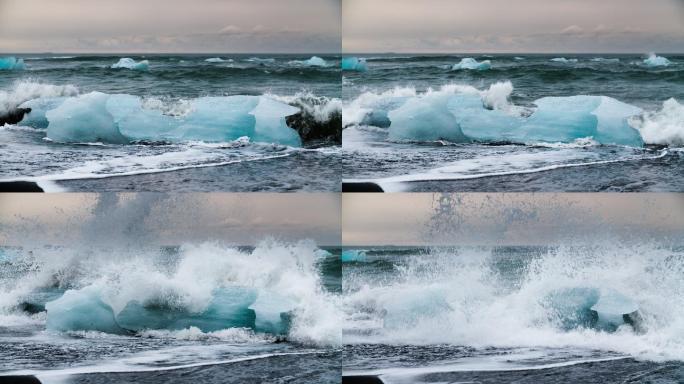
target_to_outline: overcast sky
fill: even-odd
[[[649,193],[619,194],[575,193],[519,193],[497,194],[477,193],[449,194],[412,193],[408,194],[344,194],[342,202],[343,209],[342,218],[343,244],[349,246],[396,245],[542,245],[610,240],[645,242],[649,240],[684,243],[684,194]]]
[[[490,0],[484,1],[462,0],[343,0],[342,10],[343,48],[344,52],[530,52],[684,52],[684,0]]]
[[[247,52],[251,53],[264,52],[280,53],[299,52],[339,52],[341,43],[340,28],[340,0],[84,0],[0,0],[0,52]]]
[[[67,193],[63,194],[0,194],[0,245],[45,244],[119,244],[142,242],[146,244],[179,245],[185,242],[218,241],[238,245],[252,245],[268,237],[291,241],[310,239],[321,245],[336,246],[340,244],[340,194],[308,193],[232,193],[170,194],[152,193],[99,195],[95,194]]]

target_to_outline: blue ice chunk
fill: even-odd
[[[114,123],[121,134],[131,141],[140,141],[145,140],[158,141],[167,140],[171,141],[175,138],[169,133],[178,127],[179,121],[171,116],[163,115],[161,111],[157,110],[143,109],[141,98],[137,96],[121,94],[110,95],[106,103],[106,110],[112,117]]]
[[[666,58],[661,56],[658,56],[654,54],[650,54],[648,58],[643,61],[645,65],[650,67],[669,66],[672,62]]]
[[[19,108],[29,108],[32,110],[27,114],[25,114],[23,118],[19,123],[20,125],[33,127],[36,128],[47,128],[49,122],[46,116],[47,111],[54,109],[61,105],[68,97],[46,97],[30,100],[25,102],[20,105]]]
[[[485,108],[482,100],[479,94],[458,94],[450,97],[447,107],[454,116],[456,121],[460,127],[463,134],[472,140],[484,142],[516,142],[522,120],[520,117],[513,116],[499,110]]]
[[[384,329],[406,329],[416,325],[422,320],[428,318],[434,318],[442,314],[451,312],[450,306],[446,298],[446,294],[445,290],[430,286],[425,289],[417,290],[406,290],[385,296],[382,301],[384,315],[383,322]]]
[[[602,290],[598,301],[591,308],[598,316],[596,327],[600,329],[611,329],[616,328],[625,323],[625,317],[633,314],[639,310],[639,306],[636,302],[624,295],[614,290]]]
[[[257,105],[249,114],[255,117],[255,122],[252,140],[258,142],[269,142],[282,144],[297,147],[301,146],[301,140],[298,133],[293,129],[287,126],[286,121],[286,117],[300,112],[299,108],[262,96]]]
[[[579,60],[574,58],[568,59],[564,57],[559,57],[557,58],[553,58],[549,60],[553,62],[566,63],[574,63],[578,61]]]
[[[111,114],[107,111],[107,103],[109,95],[98,92],[94,92],[79,96],[66,99],[62,104],[55,108],[46,112],[46,116],[49,123],[47,129],[47,137],[53,141],[66,143],[83,142],[128,143],[130,141],[120,133]]]
[[[23,59],[19,58],[20,59],[10,56],[8,57],[0,57],[0,70],[21,70],[25,69],[25,65]]]
[[[161,140],[175,142],[195,140],[210,142],[223,142],[232,141],[245,136],[250,137],[252,141],[275,143],[293,146],[301,146],[301,140],[297,132],[286,125],[285,117],[299,113],[299,109],[264,96],[246,96],[204,97],[193,100],[190,106],[190,111],[184,116],[177,117],[166,115],[160,110],[144,108],[141,97],[121,94],[110,95],[95,92],[88,94],[62,100],[61,104],[56,100],[35,101],[36,105],[40,107],[34,116],[29,113],[29,120],[41,125],[46,125],[41,116],[42,110],[56,106],[44,114],[47,121],[48,139],[60,142],[91,142],[124,143],[143,140]]]
[[[191,112],[183,118],[181,124],[173,131],[168,134],[178,141],[195,140],[211,142],[222,142],[235,140],[243,136],[254,137],[254,128],[256,121],[254,116],[249,114],[257,105],[259,101],[259,96],[230,96],[226,97],[203,97],[193,100],[191,104]]]
[[[452,66],[451,70],[460,70],[464,69],[475,70],[487,70],[491,68],[491,60],[484,60],[479,62],[472,58],[463,58],[460,62]]]
[[[367,69],[366,61],[364,58],[350,57],[346,57],[342,59],[341,66],[343,70],[354,71],[365,72]]]
[[[329,65],[328,64],[325,60],[320,57],[316,56],[312,56],[311,58],[303,61],[301,63],[306,66],[311,66],[326,67]]]
[[[367,256],[365,251],[363,250],[343,250],[341,256],[341,260],[343,263],[352,262],[363,262],[367,261]]]
[[[123,68],[127,69],[145,71],[149,70],[149,60],[142,60],[138,62],[130,58],[120,58],[118,62],[112,65],[111,68],[116,69]]]
[[[255,312],[255,331],[260,332],[265,332],[275,334],[286,334],[289,330],[292,312],[295,309],[296,303],[290,299],[270,291],[260,291],[255,301],[248,307]]]
[[[101,299],[99,292],[93,285],[79,290],[68,290],[59,298],[45,304],[47,314],[46,329],[54,331],[68,331],[89,330],[117,334],[123,334],[127,331],[123,329],[116,322],[112,308]]]
[[[640,147],[644,144],[641,135],[638,130],[629,125],[628,120],[630,117],[639,115],[643,113],[642,109],[632,105],[624,103],[609,97],[601,96],[601,101],[598,107],[592,113],[597,119],[597,126],[595,135],[593,136],[594,140],[602,144],[608,144],[623,145],[635,147]]]
[[[213,58],[208,58],[203,61],[211,63],[232,62],[233,61],[232,59],[228,59],[226,60],[219,57],[215,57]]]
[[[643,143],[638,132],[627,123],[629,117],[639,114],[641,110],[635,107],[604,96],[589,96],[579,95],[567,97],[547,97],[534,101],[538,108],[520,128],[520,137],[523,142],[571,142],[580,138],[592,137],[597,141],[603,144],[613,144],[640,147]]]
[[[432,93],[420,97],[416,97],[406,100],[400,107],[389,112],[388,117],[391,122],[389,129],[389,136],[390,140],[431,141],[445,140],[453,142],[465,142],[470,141],[462,132],[457,120],[449,109],[450,94],[442,93]]]
[[[223,329],[237,327],[255,329],[255,316],[254,311],[248,308],[256,300],[256,291],[251,288],[234,286],[236,287],[224,287],[213,291],[212,299],[207,308],[200,312],[194,313],[181,308],[177,308],[153,302],[143,303],[136,301],[128,302],[124,309],[116,315],[116,321],[123,328],[134,331],[139,331],[147,329],[157,329],[178,330],[190,327],[196,327],[205,332],[211,332]]]

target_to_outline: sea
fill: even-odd
[[[24,54],[11,56],[23,60],[23,66],[0,71],[0,122],[0,181],[34,181],[47,191],[244,191],[314,191],[324,192],[340,190],[341,146],[341,92],[339,56],[321,55],[209,54],[195,55],[161,54],[139,55]],[[29,108],[30,112],[8,121],[7,116]]]
[[[546,191],[563,192],[608,192],[683,191],[684,151],[684,56],[672,54],[520,54],[374,54],[354,55],[357,65],[343,70],[343,180],[350,182],[373,182],[390,192]]]
[[[681,295],[684,288],[684,248],[654,244],[629,246],[606,243],[599,245],[412,247],[386,247],[344,248],[343,253],[343,375],[352,383],[368,377],[377,377],[384,383],[680,383],[684,380],[684,341],[682,330]],[[620,315],[611,318],[610,311]]]
[[[319,248],[309,241],[283,243],[272,240],[249,247],[232,246],[213,242],[162,246],[109,247],[23,246],[0,248],[0,355],[2,376],[35,376],[43,383],[104,383],[127,382],[154,383],[186,383],[190,381],[213,383],[280,382],[317,383],[339,383],[341,372],[341,331],[337,309],[341,287],[340,249]]]

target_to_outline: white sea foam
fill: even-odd
[[[634,119],[632,122],[634,126],[638,128],[645,142],[651,144],[656,144],[676,146],[680,147],[684,145],[684,105],[680,104],[673,97],[664,102],[661,110],[656,112],[650,112],[646,113],[639,119]]]
[[[345,342],[363,342],[397,344],[449,344],[482,348],[490,347],[509,348],[553,348],[599,350],[626,354],[637,358],[663,361],[671,359],[684,361],[684,312],[680,302],[684,289],[684,253],[649,245],[627,247],[609,243],[599,246],[582,248],[560,247],[546,251],[538,257],[530,259],[517,271],[509,263],[497,264],[490,252],[482,249],[466,249],[438,252],[411,259],[401,266],[397,266],[398,276],[390,280],[352,274],[345,286],[344,308],[346,319],[345,329],[354,331],[345,336]],[[565,329],[560,326],[558,314],[548,303],[548,296],[563,289],[577,287],[619,291],[639,305],[645,332],[637,332],[625,324],[612,333],[581,327]],[[370,318],[383,326],[370,332],[358,332],[357,319],[363,319],[367,325]]]
[[[8,91],[0,90],[0,116],[14,110],[21,104],[27,101],[39,98],[47,98],[69,96],[76,96],[79,92],[76,86],[70,85],[55,85],[42,83],[32,80],[16,81]]]
[[[292,319],[287,339],[301,344],[328,346],[341,344],[340,320],[336,296],[323,291],[317,264],[321,252],[313,242],[282,243],[272,240],[262,241],[253,251],[245,251],[215,243],[185,244],[180,247],[177,261],[168,265],[159,263],[156,250],[145,249],[129,250],[116,248],[81,251],[66,248],[32,249],[22,253],[22,262],[31,267],[29,277],[10,282],[0,287],[0,313],[8,319],[17,315],[16,306],[41,288],[57,286],[70,288],[73,296],[82,290],[93,293],[117,315],[131,302],[150,303],[167,308],[201,314],[210,304],[218,288],[240,287],[255,290],[257,296],[277,294],[281,301],[289,303]],[[193,327],[182,330],[146,330],[139,334],[144,337],[168,338],[192,340],[219,340],[239,342],[269,341],[273,336],[255,334],[250,330],[228,327],[223,330],[205,333]],[[17,317],[18,321],[30,322],[28,317]],[[53,306],[60,301],[51,301]]]

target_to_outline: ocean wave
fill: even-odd
[[[673,97],[664,102],[661,111],[648,112],[637,118],[632,120],[634,126],[638,128],[645,142],[654,144],[674,146],[680,147],[684,146],[684,105],[680,104]]]
[[[421,93],[410,87],[394,89],[380,93],[366,92],[344,105],[342,121],[344,127],[356,125],[370,125],[387,129],[388,139],[396,141],[434,141],[445,140],[456,143],[483,142],[528,144],[533,143],[572,143],[579,139],[589,138],[599,144],[641,147],[645,144],[681,145],[681,132],[679,104],[674,100],[666,102],[661,112],[645,112],[637,107],[606,96],[590,96],[546,97],[533,101],[534,107],[528,108],[515,105],[509,100],[514,88],[509,81],[493,83],[488,89],[482,90],[469,86],[450,84]]]
[[[395,260],[394,272],[381,278],[376,274],[352,274],[345,282],[344,305],[345,317],[345,342],[396,344],[447,344],[480,348],[492,347],[573,348],[618,352],[639,358],[659,361],[684,359],[682,308],[677,304],[683,288],[681,275],[684,270],[684,255],[671,249],[647,245],[631,248],[608,244],[596,247],[558,247],[516,257],[512,255],[503,261],[494,250],[477,249],[433,250],[430,254]],[[623,311],[629,311],[632,321],[624,321]]]
[[[95,331],[109,334],[138,335],[142,337],[253,342],[274,340],[280,335],[294,342],[315,345],[340,345],[341,338],[335,297],[323,289],[317,263],[322,255],[313,243],[306,241],[287,244],[266,240],[249,252],[215,243],[187,244],[180,247],[175,258],[150,250],[138,250],[129,253],[122,249],[100,249],[81,252],[75,249],[45,248],[26,250],[14,258],[9,266],[13,272],[1,288],[0,310],[4,316],[26,313],[44,313],[46,329],[55,332],[78,332]]]
[[[79,94],[78,87],[71,85],[59,85],[47,84],[32,80],[18,81],[14,83],[9,90],[0,90],[0,122],[2,122],[3,117],[11,112],[15,111],[21,104],[27,101],[40,98],[50,98],[75,96]]]

